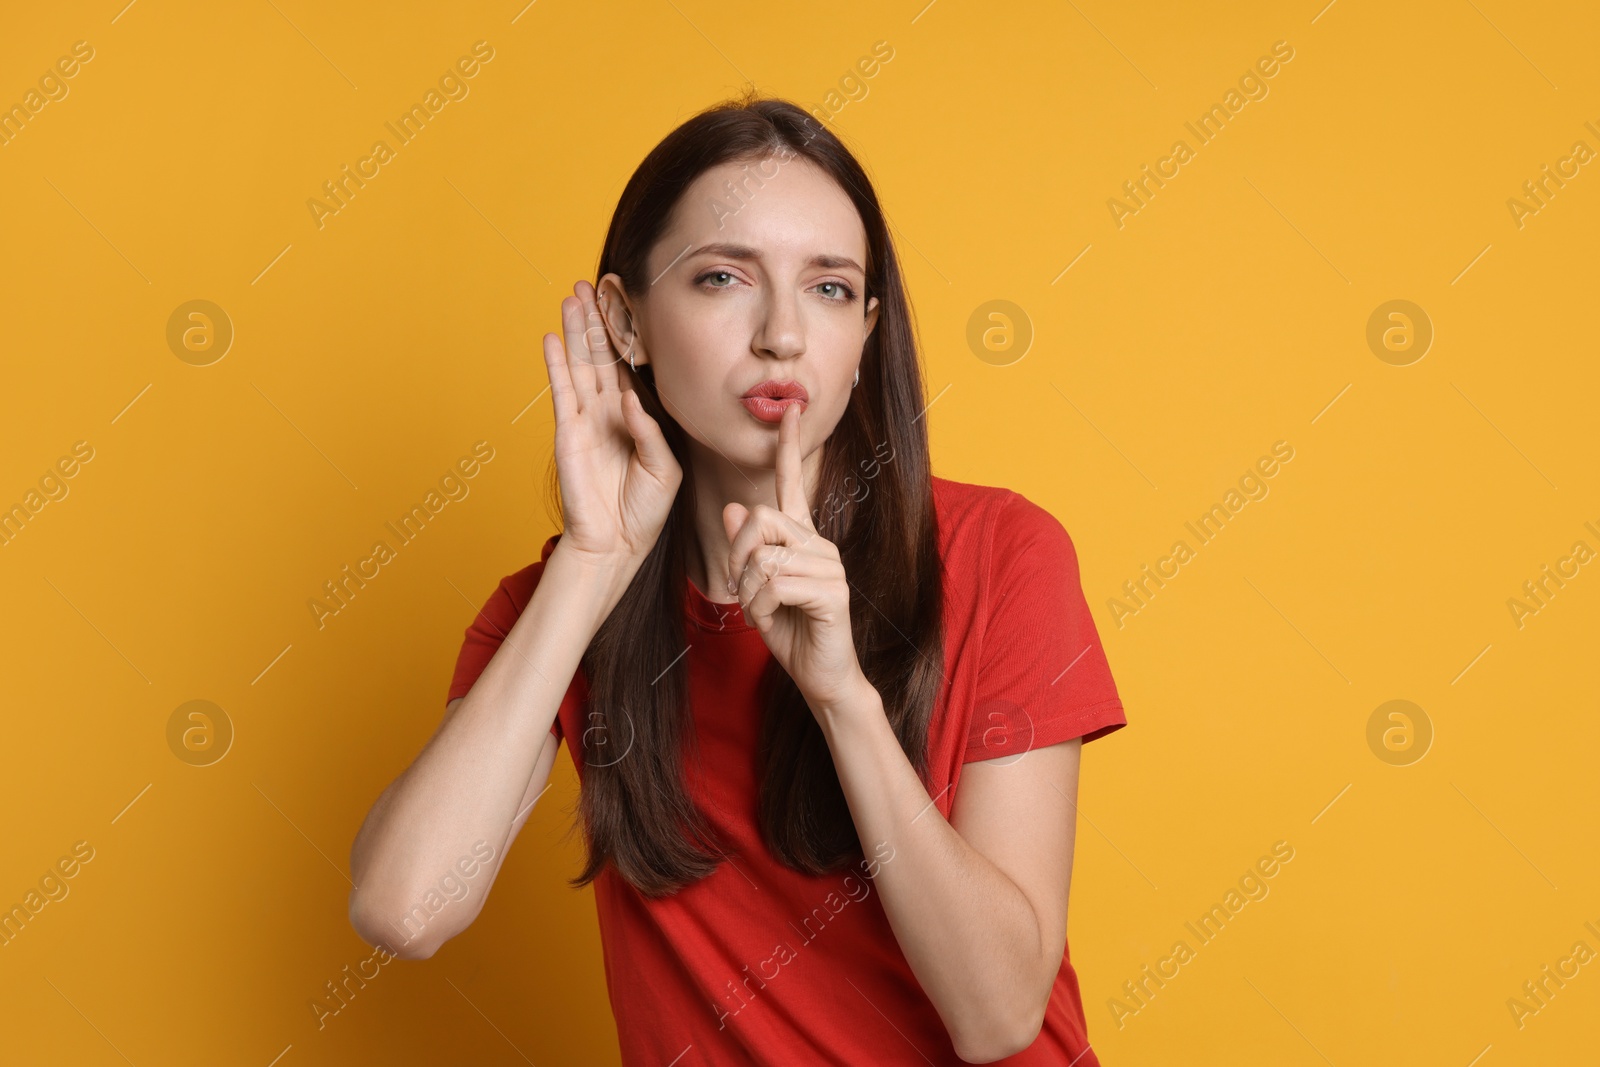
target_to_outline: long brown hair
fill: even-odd
[[[801,107],[752,92],[702,111],[671,132],[643,159],[619,197],[595,276],[616,273],[630,298],[641,299],[650,284],[645,262],[685,190],[704,171],[727,162],[804,158],[821,168],[851,197],[869,240],[864,294],[880,298],[879,318],[864,348],[859,383],[837,427],[825,443],[813,523],[839,549],[851,588],[851,628],[859,660],[908,759],[926,783],[928,724],[943,682],[942,576],[914,325],[884,215],[863,168],[837,138]],[[684,756],[694,736],[688,705],[686,664],[673,665],[683,654],[688,553],[695,547],[695,503],[687,434],[660,402],[648,363],[634,371],[640,397],[686,473],[662,533],[580,661],[589,688],[585,732],[576,740],[586,761],[579,802],[588,850],[587,865],[569,884],[575,889],[594,881],[607,862],[647,897],[666,895],[713,872],[729,852],[687,793]],[[863,854],[826,740],[794,682],[773,658],[764,677],[759,816],[763,838],[777,859],[813,876],[838,869]],[[552,461],[549,489],[559,515],[559,495]]]

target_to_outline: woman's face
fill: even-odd
[[[631,337],[636,365],[651,364],[660,401],[693,441],[707,451],[699,460],[771,469],[782,406],[741,402],[762,381],[796,382],[804,391],[799,425],[801,454],[808,457],[833,431],[848,404],[865,342],[877,318],[878,298],[865,299],[866,232],[854,205],[834,181],[807,159],[770,157],[759,163],[728,163],[703,173],[681,197],[668,228],[648,256],[647,277],[653,280],[640,299],[628,301],[614,273],[602,279],[599,289],[618,353],[625,353]]]

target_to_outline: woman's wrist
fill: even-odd
[[[606,619],[622,597],[642,562],[642,558],[626,556],[601,557],[565,547],[560,539],[546,562],[541,584],[556,574],[558,583],[570,579],[584,594],[584,602],[594,606],[595,613],[588,631],[593,634]]]
[[[858,675],[846,692],[834,698],[806,698],[830,744],[841,730],[847,732],[861,723],[884,719],[885,711],[881,694],[864,674]]]

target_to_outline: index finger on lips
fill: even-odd
[[[810,528],[810,518],[805,493],[800,443],[800,402],[788,404],[783,414],[780,425],[775,468],[778,509],[804,528]]]

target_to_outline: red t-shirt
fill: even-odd
[[[918,1067],[961,1063],[940,1017],[917,981],[891,928],[865,864],[817,878],[777,864],[760,838],[758,816],[759,681],[771,655],[758,630],[745,624],[737,604],[716,604],[688,581],[685,624],[691,712],[707,774],[688,774],[690,796],[741,852],[711,875],[671,896],[651,902],[607,866],[593,882],[610,1000],[625,1065],[879,1064]],[[932,478],[945,576],[945,674],[951,683],[937,702],[929,732],[931,795],[941,815],[949,818],[964,765],[1080,737],[1087,742],[1127,725],[1124,712],[1081,587],[1075,549],[1060,521],[1013,490]],[[544,544],[541,560],[503,579],[466,634],[447,699],[465,696],[528,601],[558,536]],[[1088,1042],[1080,993],[1068,951],[1057,974],[1041,1032],[1030,1046],[1003,1064],[1099,1066]],[[586,682],[578,669],[551,732],[583,738]],[[567,744],[581,782],[584,755]]]

